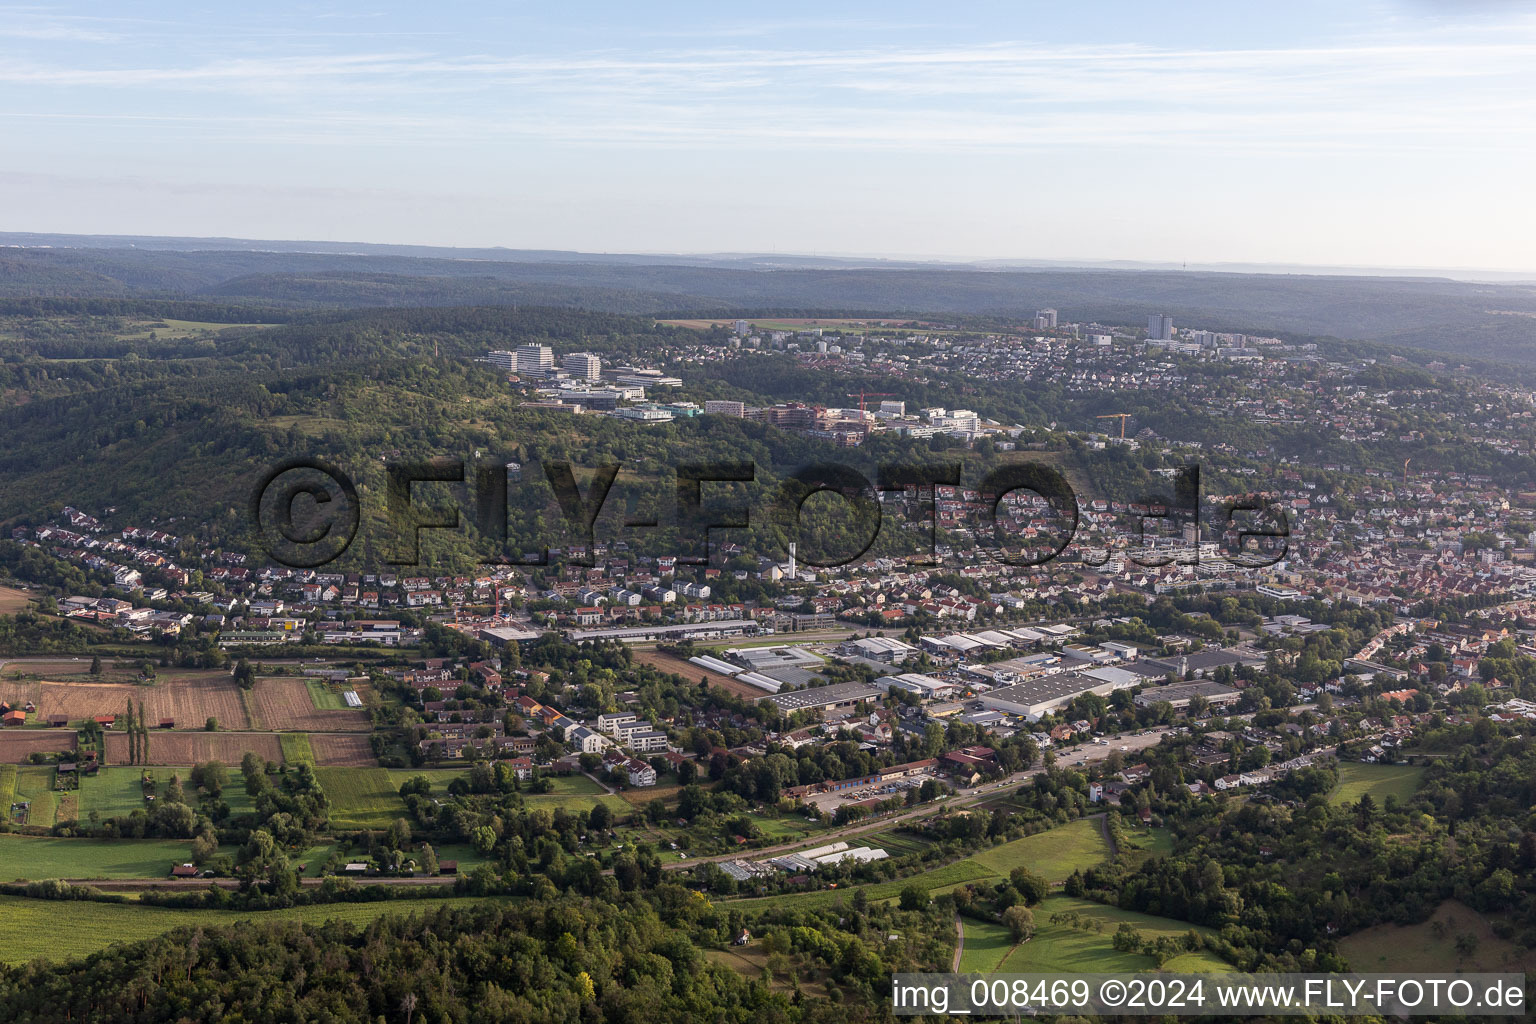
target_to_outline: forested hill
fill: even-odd
[[[996,270],[923,266],[775,267],[724,260],[708,265],[657,257],[655,262],[571,254],[508,253],[504,259],[427,257],[384,253],[142,250],[118,248],[17,248],[0,255],[0,298],[65,296],[194,298],[294,308],[537,304],[631,313],[687,311],[717,316],[744,310],[1020,315],[1049,305],[1068,320],[1137,324],[1150,312],[1168,312],[1180,325],[1384,341],[1478,358],[1536,363],[1536,285],[1457,282],[1445,279],[1105,270]]]

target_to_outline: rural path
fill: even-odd
[[[1096,815],[1097,816],[1103,838],[1108,849],[1112,860],[1118,856],[1118,850],[1117,845],[1108,827],[1107,820],[1107,813]]]
[[[957,945],[951,965],[951,973],[959,973],[964,946],[964,935],[962,919],[957,910],[954,916],[954,921],[957,937]]]
[[[618,790],[595,775],[589,772],[584,771],[580,773],[604,789],[605,793],[609,795],[618,795]]]

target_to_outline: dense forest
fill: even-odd
[[[854,264],[797,265],[795,260],[634,257],[481,251],[466,259],[453,250],[270,251],[222,246],[199,251],[197,240],[160,240],[160,248],[26,248],[11,250],[0,260],[0,296],[207,297],[289,307],[503,304],[550,304],[635,313],[688,310],[717,314],[744,309],[911,312],[1027,316],[1043,305],[1060,309],[1064,319],[1138,324],[1150,307],[1212,330],[1267,331],[1383,341],[1473,357],[1529,363],[1536,359],[1536,290],[1528,284],[1494,285],[1442,279],[1143,271],[950,268],[897,264],[876,268]],[[61,243],[89,246],[89,239]]]
[[[848,919],[803,912],[773,943],[780,976],[826,979],[809,991],[749,978],[711,960],[705,950],[726,947],[742,927],[741,917],[673,884],[647,894],[598,899],[554,897],[387,917],[362,928],[344,924],[183,928],[149,941],[118,947],[76,963],[0,968],[0,1002],[7,1020],[24,1024],[76,1020],[159,1022],[441,1022],[630,1021],[703,1020],[752,1024],[880,1020],[876,995],[894,970],[938,967],[942,946],[924,935],[939,932],[934,915],[872,907]],[[904,942],[882,942],[883,935],[895,928],[917,933]]]

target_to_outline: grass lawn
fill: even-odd
[[[11,805],[15,798],[15,790],[17,771],[16,765],[0,765],[0,816],[3,816],[3,820],[10,821],[9,814]]]
[[[335,844],[328,843],[312,847],[295,857],[290,858],[295,864],[302,865],[306,876],[313,877],[317,875],[320,868],[324,865],[336,848]]]
[[[261,912],[188,910],[76,901],[45,901],[0,895],[0,961],[15,965],[39,957],[57,961],[87,956],[118,942],[141,941],[182,926],[218,927],[248,921],[296,921],[318,923],[333,920],[364,924],[386,915],[408,916],[442,906],[469,906],[489,900],[458,897],[312,906]]]
[[[93,810],[103,819],[129,816],[134,810],[146,808],[141,783],[141,768],[134,766],[109,766],[103,768],[94,776],[86,776],[81,779],[80,804],[82,818],[86,820]],[[155,767],[150,769],[157,785],[156,794],[164,794],[175,769]],[[183,785],[187,785],[182,769]]]
[[[960,973],[995,973],[1015,944],[1010,930],[1003,925],[962,916],[962,924],[964,932],[964,944],[959,967]]]
[[[457,861],[459,874],[465,874],[488,861],[474,847],[468,844],[443,844],[434,846],[434,851],[440,862],[444,860],[452,860]]]
[[[1112,945],[1114,932],[1121,922],[1128,922],[1144,935],[1179,937],[1192,930],[1207,936],[1214,934],[1208,929],[1184,922],[1127,911],[1065,896],[1049,897],[1032,910],[1036,926],[1035,936],[1004,959],[1002,969],[1010,972],[1121,973],[1155,969],[1155,961],[1148,956],[1118,952]],[[1165,965],[1165,970],[1196,971],[1231,970],[1231,966],[1204,950],[1191,954],[1184,954]],[[1105,922],[1102,932],[1064,924],[1051,924],[1052,915],[1073,911],[1083,917]]]
[[[55,823],[59,804],[58,795],[53,790],[54,769],[49,766],[23,766],[18,768],[15,786],[16,799],[30,802],[30,809],[26,820],[28,824],[50,827]]]
[[[191,841],[171,840],[108,840],[0,835],[0,880],[41,880],[59,878],[158,878],[167,876],[172,866],[190,859]]]
[[[1127,858],[1133,869],[1153,857],[1168,857],[1173,853],[1174,843],[1172,833],[1167,828],[1147,829],[1138,825],[1128,826],[1125,832],[1128,838],[1125,849],[1121,851]]]
[[[316,709],[321,710],[347,710],[348,707],[339,692],[332,690],[328,684],[318,679],[307,677],[305,681],[307,690]]]
[[[1368,792],[1379,807],[1388,796],[1395,796],[1400,802],[1409,800],[1416,791],[1421,781],[1424,769],[1418,766],[1370,764],[1355,762],[1346,762],[1339,765],[1340,783],[1329,796],[1330,804],[1339,805],[1355,802]]]
[[[811,822],[803,816],[792,814],[779,817],[770,817],[753,814],[747,814],[748,818],[759,828],[763,835],[774,840],[788,842],[826,830],[828,826]]]
[[[1054,883],[1064,881],[1075,869],[1091,867],[1109,857],[1098,818],[1083,818],[1057,828],[985,850],[969,858],[998,876],[1007,876],[1014,868],[1022,866]]]
[[[1416,973],[1453,970],[1479,972],[1536,971],[1536,955],[1494,935],[1490,918],[1456,901],[1447,901],[1439,906],[1426,922],[1411,926],[1381,925],[1358,932],[1339,940],[1339,951],[1348,960],[1350,969],[1359,972]],[[1463,935],[1471,935],[1478,941],[1469,956],[1464,956],[1456,950],[1456,940]]]
[[[633,806],[619,796],[607,794],[603,787],[587,776],[579,775],[549,777],[554,787],[549,793],[535,794],[523,789],[523,796],[526,806],[531,809],[543,807],[552,810],[560,806],[571,812],[589,811],[600,803],[607,805],[616,816],[627,816],[635,812]]]
[[[284,733],[279,736],[284,762],[293,765],[304,763],[314,766],[315,760],[308,733]]]

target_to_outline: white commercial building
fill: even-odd
[[[593,381],[600,379],[601,363],[600,358],[592,353],[570,353],[563,357],[562,366],[565,371],[582,380]]]
[[[516,369],[519,374],[545,374],[554,367],[554,352],[549,346],[534,344],[518,346],[516,353]]]

